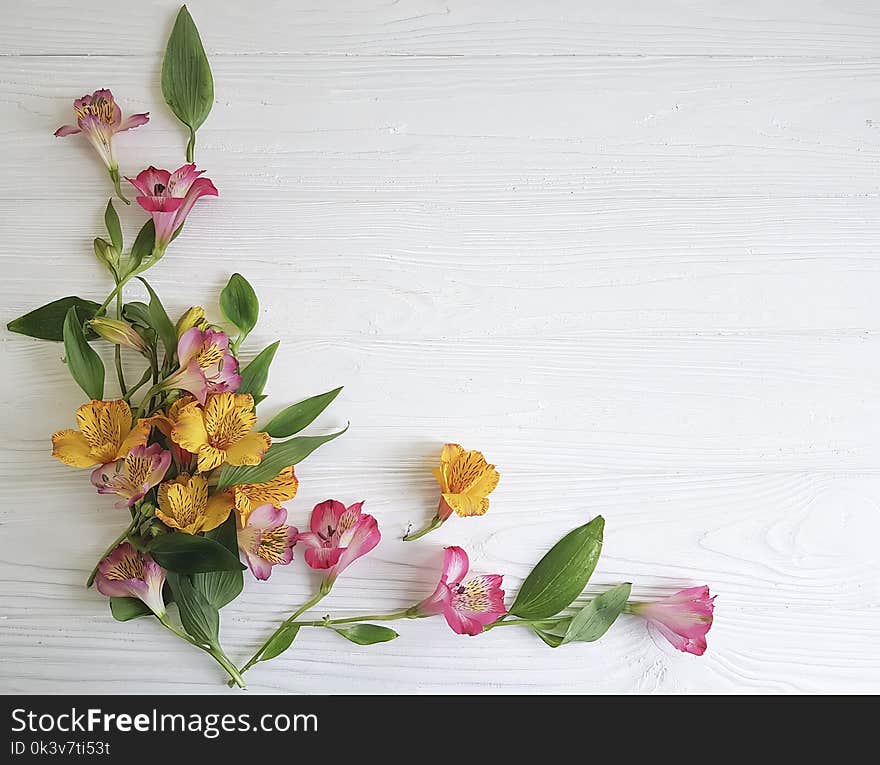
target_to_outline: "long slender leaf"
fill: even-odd
[[[57,341],[63,341],[63,328],[67,314],[71,307],[76,307],[78,316],[85,322],[94,318],[99,307],[99,303],[73,296],[68,296],[44,305],[25,314],[8,323],[6,327],[9,331],[44,340]],[[98,336],[89,329],[86,334],[87,339],[94,339]]]
[[[112,199],[110,199],[105,210],[105,224],[113,246],[117,253],[121,254],[123,250],[123,236],[119,218],[114,206]]]
[[[65,319],[63,333],[66,362],[71,375],[88,397],[92,399],[102,399],[104,391],[104,381],[105,371],[103,363],[97,353],[88,345],[83,332],[81,321],[78,317],[76,307],[70,306]]]
[[[562,645],[574,641],[581,642],[594,642],[603,636],[623,611],[631,591],[631,583],[625,583],[612,588],[589,601],[572,619],[562,639]]]
[[[243,586],[243,575],[241,569],[234,570],[197,573],[192,575],[193,584],[204,596],[209,603],[219,610],[236,598],[241,593]],[[206,537],[222,545],[231,553],[237,557],[238,551],[235,512],[231,512],[225,523],[206,533]]]
[[[188,576],[172,572],[167,572],[167,580],[175,598],[182,623],[187,633],[201,644],[217,648],[219,641],[219,613],[193,585]]]
[[[189,574],[217,571],[239,571],[244,569],[237,556],[218,541],[206,537],[175,532],[156,537],[149,545],[148,550],[157,563],[168,571]]]
[[[150,298],[148,309],[151,326],[155,329],[164,346],[166,357],[170,359],[176,351],[178,337],[175,327],[171,321],[161,301],[146,279],[138,277],[148,291]]]
[[[341,392],[342,386],[328,392],[314,396],[285,408],[270,420],[264,431],[274,438],[285,438],[293,435],[301,431],[314,421]]]
[[[238,392],[250,394],[254,397],[255,403],[259,403],[256,398],[261,395],[267,382],[269,369],[281,341],[276,341],[262,350],[241,372],[242,381]]]

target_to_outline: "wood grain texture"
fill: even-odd
[[[720,595],[708,653],[701,659],[678,654],[633,618],[622,619],[601,643],[553,651],[513,629],[466,640],[429,621],[403,624],[399,641],[367,648],[304,633],[290,653],[250,675],[251,690],[268,693],[466,692],[737,693],[876,692],[880,684],[880,457],[878,194],[880,99],[880,9],[868,2],[700,2],[647,3],[354,1],[321,4],[261,2],[245,11],[231,2],[189,2],[212,58],[218,102],[199,136],[197,155],[222,194],[201,204],[150,279],[173,314],[196,302],[213,306],[228,273],[240,269],[256,287],[263,310],[244,356],[280,338],[265,415],[287,403],[344,383],[345,391],[313,427],[319,433],[351,421],[351,430],[300,465],[301,490],[289,509],[300,526],[316,500],[365,498],[385,533],[380,547],[347,571],[325,606],[336,615],[405,606],[431,591],[443,543],[465,545],[477,570],[504,572],[510,592],[556,537],[599,512],[608,519],[607,544],[592,586],[632,580],[639,597],[706,582]],[[0,341],[0,648],[0,690],[8,692],[228,692],[213,665],[145,622],[120,626],[81,581],[121,523],[110,504],[90,493],[87,477],[48,458],[48,435],[70,424],[80,397],[60,361],[61,348],[3,332]],[[161,102],[158,59],[177,3],[64,3],[54,0],[16,6],[0,31],[0,163],[0,299],[9,318],[63,294],[104,295],[109,286],[89,253],[109,186],[83,142],[50,135],[70,114],[70,98],[100,86],[111,86],[128,111],[152,110],[151,124],[117,141],[123,172],[181,164],[185,136]],[[430,468],[446,439],[482,448],[503,473],[487,517],[453,521],[420,544],[399,542],[408,524],[424,522],[437,502]],[[223,611],[223,642],[241,659],[316,583],[299,558]],[[130,238],[143,218],[136,208],[121,214]]]

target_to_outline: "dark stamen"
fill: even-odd
[[[156,183],[154,186],[154,195],[160,195],[165,191],[166,187],[166,186],[160,183]]]

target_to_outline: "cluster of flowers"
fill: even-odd
[[[173,323],[155,292],[141,275],[161,259],[201,197],[219,195],[216,186],[190,161],[172,173],[151,166],[128,180],[137,193],[136,201],[149,216],[126,257],[119,219],[110,199],[104,214],[109,237],[95,239],[95,251],[116,285],[101,305],[78,297],[63,298],[10,322],[9,329],[37,338],[63,341],[68,369],[90,400],[76,410],[76,429],[59,430],[52,436],[53,456],[68,466],[91,470],[91,483],[99,494],[117,496],[116,507],[129,513],[127,526],[101,557],[87,583],[109,598],[112,615],[122,621],[152,614],[171,632],[212,656],[241,688],[245,671],[286,651],[302,627],[328,629],[361,646],[398,638],[395,631],[369,622],[442,616],[455,633],[474,636],[501,626],[525,626],[550,646],[598,640],[622,613],[636,614],[651,623],[680,651],[701,655],[713,617],[713,598],[706,587],[690,588],[654,602],[630,602],[630,584],[617,585],[590,599],[578,601],[601,552],[604,521],[600,516],[565,535],[537,564],[508,608],[500,574],[471,575],[468,554],[459,546],[446,547],[438,584],[430,595],[402,611],[337,619],[302,620],[301,616],[329,594],[340,574],[380,542],[379,522],[358,502],[350,505],[331,499],[314,506],[307,531],[290,526],[285,506],[297,493],[296,465],[322,444],[342,434],[298,436],[337,396],[339,388],[289,406],[259,428],[257,413],[277,343],[265,348],[246,366],[239,365],[239,348],[257,322],[260,307],[252,287],[236,273],[220,295],[220,310],[237,335],[209,322],[203,307],[191,307]],[[245,569],[260,581],[291,561],[298,545],[308,566],[324,573],[317,593],[287,618],[239,670],[219,643],[219,611],[241,593]],[[416,541],[454,516],[483,516],[501,475],[479,452],[447,443],[434,473],[441,490],[437,512],[424,529],[403,538]],[[76,126],[59,127],[56,136],[85,135],[103,161],[118,197],[126,202],[112,140],[117,133],[148,123],[146,112],[124,120],[110,90],[98,90],[75,101]],[[104,363],[88,342],[99,337],[113,344],[120,397],[104,399]],[[162,90],[177,116],[194,113],[180,101],[192,95],[191,82],[176,91],[167,53]],[[183,8],[169,45],[193,45],[192,56],[205,55],[191,19]],[[121,349],[138,353],[147,363],[138,383],[127,383]],[[149,303],[123,300],[124,287],[137,276],[149,294]],[[188,156],[190,160],[200,119],[191,118]],[[176,604],[179,624],[169,616],[169,604]],[[115,317],[106,315],[115,300]]]

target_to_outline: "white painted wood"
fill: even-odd
[[[212,57],[218,103],[200,135],[197,156],[222,193],[201,204],[151,279],[173,313],[193,303],[213,304],[229,272],[242,270],[261,295],[262,315],[245,355],[281,337],[265,411],[342,383],[347,389],[314,427],[318,432],[352,421],[351,431],[300,466],[301,490],[289,510],[301,525],[314,501],[365,498],[385,532],[380,548],[348,570],[326,605],[338,615],[407,605],[431,590],[442,544],[463,544],[479,570],[504,572],[510,591],[560,533],[599,512],[609,520],[596,586],[631,579],[641,596],[706,582],[720,595],[709,651],[702,659],[678,654],[626,618],[599,644],[553,650],[511,629],[468,640],[431,621],[403,624],[399,641],[366,649],[305,633],[290,653],[249,677],[255,692],[624,692],[876,692],[880,683],[880,495],[877,211],[880,9],[868,2],[625,3],[571,2],[352,2],[189,3]],[[2,332],[0,467],[0,689],[9,692],[228,692],[213,665],[145,622],[119,626],[81,581],[121,521],[111,505],[91,493],[86,476],[49,459],[48,436],[69,424],[80,397],[60,362],[60,348]],[[177,3],[65,3],[56,0],[10,6],[0,33],[0,299],[8,319],[62,294],[103,295],[109,287],[89,252],[109,189],[83,142],[50,135],[70,114],[69,99],[101,85],[111,86],[127,111],[152,110],[152,123],[117,142],[124,172],[182,162],[183,133],[165,110],[158,87],[159,55]],[[407,524],[426,520],[437,500],[430,468],[445,439],[483,449],[503,473],[489,516],[455,520],[419,544],[398,541]],[[315,580],[299,559],[223,611],[223,641],[236,658],[244,657],[279,618],[311,593]],[[129,208],[122,216],[130,237],[143,217]]]

